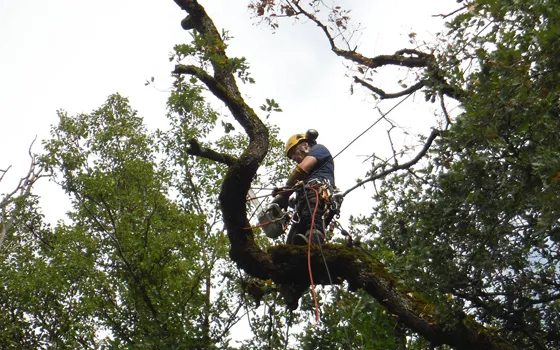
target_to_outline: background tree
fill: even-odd
[[[20,179],[15,187],[11,192],[2,194],[0,198],[0,249],[4,243],[6,236],[13,226],[17,216],[21,214],[26,201],[31,195],[32,188],[35,182],[42,177],[41,170],[38,166],[37,161],[37,156],[31,153],[31,146],[29,150],[29,155],[31,159],[29,169],[26,175]],[[10,165],[7,169],[0,169],[0,184],[3,180],[11,167]]]
[[[53,346],[95,348],[103,347],[227,348],[231,337],[230,330],[244,315],[247,309],[243,307],[249,301],[242,292],[241,275],[227,257],[227,240],[221,226],[221,215],[216,209],[218,187],[225,167],[207,160],[185,157],[186,140],[194,136],[201,138],[212,132],[218,115],[200,98],[200,89],[182,85],[179,80],[169,102],[170,129],[149,133],[127,99],[117,94],[110,96],[105,104],[91,113],[72,116],[59,110],[60,123],[52,128],[52,139],[45,142],[46,154],[41,157],[41,165],[52,174],[71,199],[72,207],[67,220],[52,227],[45,223],[37,197],[29,196],[29,188],[21,186],[27,198],[17,198],[18,211],[7,229],[9,245],[2,250],[3,269],[0,274],[3,288],[1,299],[3,308],[1,345],[6,348],[22,346],[36,348]],[[241,147],[246,141],[232,132],[211,143],[223,150]],[[29,186],[39,177],[35,160],[24,186]]]

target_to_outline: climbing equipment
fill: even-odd
[[[344,196],[343,198],[341,191],[330,183],[330,181],[322,179],[311,179],[303,186],[317,192],[318,198],[322,199],[325,205],[322,217],[323,221],[322,231],[327,239],[327,227],[334,218],[340,218],[340,211]]]
[[[327,233],[325,226],[334,218],[340,218],[340,210],[344,197],[350,192],[359,186],[355,186],[345,192],[341,193],[337,188],[327,189],[326,193],[322,193],[321,196],[325,201],[325,209],[323,217],[323,232]],[[300,142],[307,141],[315,142],[318,136],[317,130],[308,130],[307,134],[297,134],[290,137],[286,143],[285,154],[289,157],[290,150],[297,146]],[[357,136],[333,157],[332,156],[331,161],[342,153],[354,143],[359,138],[372,128],[412,95],[411,92],[385,113],[376,121]],[[308,265],[313,297],[315,303],[316,317],[316,321],[319,322],[319,315],[312,274],[310,256],[311,243],[313,243],[313,233],[314,219],[315,215],[311,215],[312,222],[307,241],[308,245]],[[349,243],[354,244],[352,238],[346,230],[341,226],[339,222],[335,221],[330,224],[330,231],[334,230],[334,226],[338,226],[343,236],[348,237]],[[326,260],[322,250],[321,241],[318,245],[320,250],[331,286],[333,282]],[[288,337],[292,319],[292,311],[290,308],[290,317],[287,325],[285,343],[284,345],[286,349],[288,345]],[[346,341],[350,344],[348,333],[345,327]],[[361,247],[370,256],[372,255],[361,246],[357,241],[357,246]],[[269,221],[273,221],[279,217],[271,216]],[[311,212],[309,198],[305,197]],[[316,204],[314,212],[317,210],[318,201],[316,199]],[[292,221],[297,220],[292,217]],[[321,167],[325,166],[325,162]],[[317,199],[319,195],[317,191]]]
[[[315,206],[311,215],[311,226],[309,231],[308,244],[308,250],[307,254],[308,262],[308,270],[311,288],[313,300],[314,300],[316,321],[315,325],[319,323],[320,318],[319,313],[319,308],[317,299],[316,295],[315,286],[313,279],[311,265],[311,246],[313,241],[314,221],[316,213],[319,203],[319,192],[315,188],[311,187],[311,190],[315,192],[316,197]],[[310,205],[309,200],[306,195],[307,204]],[[319,246],[321,246],[321,243],[319,239]]]

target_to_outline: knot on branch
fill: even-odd
[[[181,27],[185,30],[190,30],[195,28],[195,25],[193,17],[190,14],[181,21]]]
[[[253,279],[248,281],[242,280],[241,285],[243,290],[252,297],[255,302],[256,307],[258,308],[264,296],[273,292],[276,290],[268,281],[266,283],[260,280]]]
[[[190,139],[189,142],[189,146],[187,149],[187,153],[191,154],[192,155],[199,155],[202,153],[200,144],[199,143],[196,139]]]

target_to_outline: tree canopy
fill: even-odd
[[[438,15],[448,22],[433,42],[419,42],[411,32],[411,47],[373,57],[355,46],[350,8],[317,0],[254,0],[247,5],[255,20],[277,30],[302,20],[314,22],[332,51],[349,65],[351,89],[364,89],[378,100],[401,99],[417,93],[429,103],[438,103],[442,112],[429,134],[419,136],[420,146],[406,145],[385,159],[372,159],[372,168],[356,186],[375,184],[371,214],[352,218],[348,235],[311,249],[281,244],[271,245],[250,222],[253,210],[246,201],[251,188],[280,182],[288,168],[275,127],[266,124],[244,98],[239,83],[253,83],[246,58],[228,56],[228,36],[196,0],[174,0],[187,15],[180,24],[193,40],[175,46],[172,56],[174,84],[168,100],[168,129],[149,132],[123,95],[113,94],[99,110],[74,116],[59,110],[59,124],[53,128],[40,164],[68,194],[73,204],[68,221],[49,226],[40,212],[40,199],[28,193],[12,205],[10,226],[3,224],[3,239],[10,244],[0,245],[2,292],[2,347],[102,347],[231,348],[230,331],[244,317],[250,314],[248,296],[252,296],[256,306],[264,302],[268,313],[251,318],[254,337],[240,348],[280,348],[288,344],[283,331],[291,322],[303,322],[303,331],[296,337],[300,348],[367,348],[546,349],[560,347],[559,327],[560,147],[559,94],[560,6],[551,0],[470,0],[457,2],[457,11]],[[306,323],[305,314],[314,308],[307,294],[302,295],[302,314],[290,315],[283,309],[275,286],[285,284],[309,285],[308,264],[316,284],[326,286],[319,295],[323,322],[316,327]],[[402,77],[394,78],[401,91],[390,91],[376,80],[380,70],[399,66]],[[210,104],[214,98],[226,106],[236,125],[219,117]],[[260,108],[268,112],[280,111],[274,99]],[[447,111],[450,101],[459,105],[457,114]],[[215,136],[220,123],[224,130]]]

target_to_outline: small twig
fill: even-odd
[[[395,149],[394,144],[391,137],[390,132],[396,127],[393,124],[389,130],[387,130],[387,133],[389,140],[391,148],[391,149],[393,153],[394,162],[395,166],[398,166],[398,162],[397,153]]]
[[[442,110],[446,119],[446,124],[445,129],[446,131],[451,124],[452,124],[451,119],[448,113],[447,109],[445,105],[444,98],[444,94],[442,93],[440,93],[440,101]]]
[[[458,9],[453,11],[450,13],[446,14],[442,14],[432,15],[432,17],[442,17],[444,19],[448,17],[453,15],[458,12],[465,9],[466,8],[468,8],[468,4],[467,4]]]
[[[1,182],[5,175],[10,169],[13,166],[11,165],[9,166],[5,170],[1,169],[0,168],[0,172],[2,172],[2,175],[0,177],[0,182]]]
[[[354,82],[358,83],[378,95],[380,99],[390,99],[400,97],[411,93],[419,90],[425,86],[424,81],[421,81],[411,86],[406,89],[399,92],[393,93],[388,93],[383,90],[372,85],[356,76],[354,76]]]

